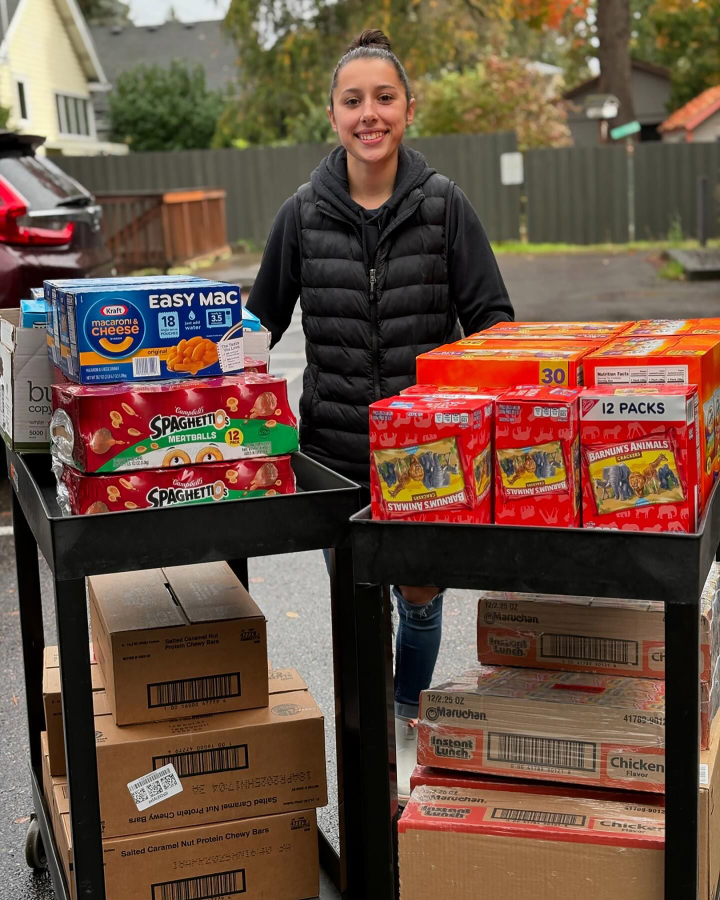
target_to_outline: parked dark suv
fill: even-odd
[[[46,278],[100,276],[112,273],[112,256],[104,244],[100,228],[101,210],[90,193],[47,158],[34,155],[45,138],[0,131],[0,307],[17,307],[21,298],[29,297],[30,287],[41,287]]]

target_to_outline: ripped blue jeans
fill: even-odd
[[[444,591],[441,591],[426,604],[422,605],[411,604],[404,599],[397,587],[392,587],[393,606],[397,609],[399,621],[395,637],[395,664],[394,687],[395,714],[408,718],[417,718],[420,692],[430,687],[441,641],[442,631],[442,616]],[[323,551],[327,566],[329,562],[328,551]]]

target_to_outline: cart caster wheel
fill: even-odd
[[[27,832],[25,846],[25,857],[27,865],[32,869],[39,870],[47,868],[47,859],[40,831],[38,820],[33,816]]]

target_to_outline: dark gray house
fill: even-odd
[[[174,58],[190,64],[201,64],[205,70],[207,86],[211,89],[225,89],[237,79],[237,50],[222,28],[222,19],[192,23],[168,22],[155,26],[95,26],[90,29],[95,46],[109,82],[114,83],[118,75],[142,63],[168,66]],[[106,135],[109,129],[107,96],[95,100],[95,116],[98,135]]]
[[[667,107],[671,93],[670,74],[666,69],[640,60],[632,60],[632,91],[635,114],[642,127],[640,141],[660,140],[661,136],[656,129],[666,119],[668,114]],[[596,77],[566,92],[563,96],[568,102],[568,124],[576,147],[594,145],[600,142],[600,126],[598,120],[588,119],[583,105],[586,96],[598,93],[599,77]]]

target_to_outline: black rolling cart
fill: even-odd
[[[479,526],[371,521],[369,507],[354,516],[350,527],[356,587],[355,596],[360,701],[362,771],[356,783],[367,799],[362,809],[366,842],[361,848],[367,898],[393,898],[397,889],[396,821],[397,817],[396,785],[389,775],[390,752],[394,744],[391,632],[389,626],[389,601],[381,586],[393,583],[490,590],[585,595],[664,601],[666,608],[666,813],[665,900],[696,900],[698,893],[698,815],[700,688],[699,667],[699,623],[701,591],[720,544],[720,498],[715,490],[700,532],[694,535],[637,533],[510,526]]]
[[[158,510],[63,518],[57,505],[49,457],[7,453],[12,496],[20,615],[29,731],[30,763],[34,811],[26,842],[26,856],[30,866],[49,869],[58,900],[69,900],[70,895],[54,839],[42,787],[40,733],[43,728],[42,673],[44,642],[38,559],[38,547],[52,570],[54,584],[73,848],[76,900],[105,900],[90,668],[85,576],[149,568],[227,560],[247,587],[247,558],[331,547],[333,642],[336,698],[347,697],[346,705],[336,704],[340,828],[341,840],[360,847],[362,815],[354,806],[356,793],[342,801],[343,772],[359,770],[356,654],[353,618],[340,615],[341,607],[350,608],[353,588],[348,519],[360,507],[358,486],[298,453],[292,456],[298,488],[297,494]],[[321,864],[339,890],[347,880],[361,886],[362,875],[320,835]]]

